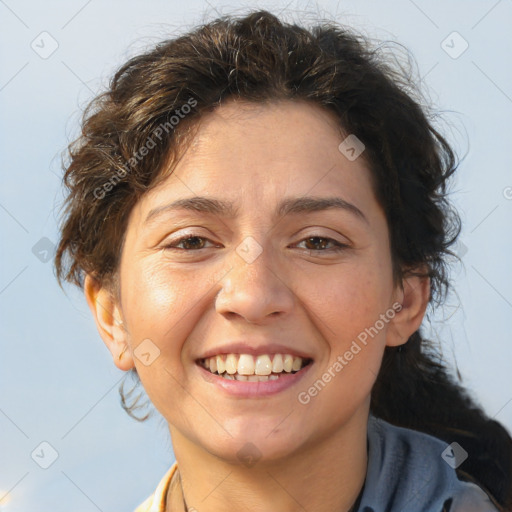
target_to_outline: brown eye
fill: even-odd
[[[193,235],[187,235],[176,240],[171,243],[164,246],[165,249],[173,249],[189,251],[199,250],[204,248],[204,242],[209,240],[204,237]],[[177,247],[181,245],[183,247]]]
[[[306,249],[310,251],[323,252],[332,252],[330,251],[338,252],[348,247],[346,244],[343,244],[331,238],[325,237],[315,236],[311,236],[313,237],[308,237],[302,240],[299,244],[304,242],[309,245]],[[332,245],[333,247],[326,249],[327,245]]]

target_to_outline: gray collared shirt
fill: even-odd
[[[405,428],[397,427],[370,414],[368,422],[368,465],[365,483],[355,508],[356,512],[496,512],[496,508],[482,489],[476,485],[459,479],[447,453],[453,455],[449,448],[449,444],[437,438],[421,432]]]

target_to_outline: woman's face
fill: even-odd
[[[393,324],[396,311],[392,306],[403,297],[393,286],[388,226],[372,189],[369,172],[363,158],[349,148],[338,149],[343,140],[333,118],[318,107],[300,102],[280,102],[269,105],[252,105],[230,101],[203,119],[194,142],[164,182],[141,198],[130,215],[120,266],[120,309],[136,368],[147,394],[173,430],[212,454],[236,462],[238,452],[249,440],[269,460],[288,456],[342,428],[354,414],[368,411],[370,391],[378,373],[385,344],[399,344]],[[250,359],[264,371],[278,354],[305,355],[313,362],[293,376],[286,372],[265,382],[230,380],[212,374],[199,363],[205,356],[235,353],[235,365],[240,353],[263,357]],[[204,205],[200,198],[232,205],[236,213],[198,211],[191,206],[173,209],[172,202],[186,199]],[[317,208],[305,198],[339,200],[338,207]],[[251,374],[250,363],[244,355],[244,367]]]

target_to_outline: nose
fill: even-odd
[[[221,288],[216,297],[216,308],[217,312],[226,316],[239,316],[249,323],[263,323],[272,317],[282,316],[291,311],[296,301],[295,295],[291,288],[290,277],[272,254],[271,249],[265,249],[253,260],[245,258],[235,251],[233,255],[231,268],[220,282]]]

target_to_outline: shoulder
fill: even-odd
[[[472,483],[466,482],[465,488],[454,495],[449,512],[496,512],[497,510],[486,493],[478,486]]]
[[[134,512],[165,512],[165,499],[170,484],[177,467],[176,461],[167,472],[159,483],[154,493],[150,496],[140,505],[136,508]]]
[[[386,509],[391,511],[414,510],[418,512],[441,512],[445,510],[452,512],[498,512],[486,494],[478,485],[458,479],[455,469],[467,455],[460,445],[446,443],[440,439],[418,431],[395,426],[370,414],[368,422],[368,445],[369,449],[367,474],[359,510],[363,512],[371,512],[383,509],[384,503]],[[467,503],[471,503],[472,509],[468,508]]]

